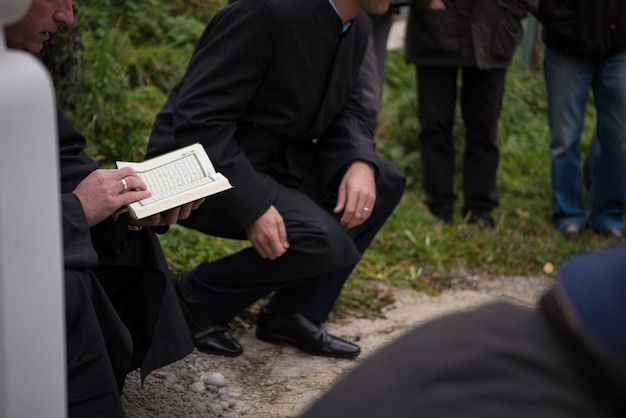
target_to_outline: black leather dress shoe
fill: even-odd
[[[241,355],[243,352],[241,345],[237,342],[224,325],[213,325],[199,331],[191,331],[191,337],[196,348],[200,351],[205,353],[230,357],[235,357]]]
[[[360,347],[347,341],[327,333],[322,326],[313,322],[306,317],[298,313],[287,316],[271,316],[264,307],[260,311],[257,319],[256,336],[259,340],[275,344],[290,344],[310,354],[320,356],[339,358],[354,358],[360,354]]]
[[[173,281],[177,296],[191,335],[192,340],[196,348],[200,351],[205,353],[230,357],[235,357],[241,355],[243,351],[242,347],[232,336],[224,324],[212,324],[201,311],[198,305],[187,301],[182,294],[179,284],[179,277],[174,277]]]

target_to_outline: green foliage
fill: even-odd
[[[65,77],[60,72],[67,73],[63,65],[64,61],[78,54],[67,55],[66,41],[59,45],[50,45],[53,65],[48,67],[57,68],[55,80],[59,93],[59,102],[70,120],[89,140],[88,152],[104,166],[111,166],[116,159],[133,160],[143,160],[146,143],[155,115],[164,103],[170,90],[181,78],[197,41],[210,17],[225,4],[222,0],[161,2],[157,0],[141,0],[131,1],[110,0],[99,2],[75,2],[78,27],[65,29],[70,34],[80,33],[80,48],[73,49],[83,51],[77,64],[79,76]],[[58,38],[62,39],[70,37],[61,33]]]
[[[379,120],[377,146],[380,153],[395,162],[404,172],[410,183],[418,182],[421,177],[419,169],[420,163],[420,155],[417,137],[419,129],[419,124],[416,117],[417,113],[414,70],[412,65],[405,63],[401,51],[391,51],[388,57],[386,69],[386,79],[383,91],[383,104],[381,108]]]

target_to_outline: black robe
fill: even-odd
[[[128,231],[128,215],[122,215],[115,221],[111,218],[92,228],[88,228],[80,200],[71,192],[88,174],[98,168],[96,163],[84,153],[85,139],[71,125],[59,110],[57,119],[59,136],[66,295],[69,411],[71,416],[123,416],[119,395],[128,371],[140,367],[142,379],[151,371],[182,358],[193,349],[169,276],[167,265],[156,236],[150,228],[144,228],[140,231]]]

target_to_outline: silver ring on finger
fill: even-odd
[[[369,212],[370,210],[370,208],[366,207],[364,207],[363,210],[365,212]]]
[[[128,191],[128,185],[125,179],[123,178],[122,177],[121,182],[123,186],[123,190],[122,193],[124,193]]]

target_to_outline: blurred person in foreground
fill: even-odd
[[[405,188],[404,176],[394,164],[377,156],[373,136],[362,105],[362,89],[357,77],[368,42],[369,18],[366,13],[381,14],[388,10],[389,0],[238,0],[217,13],[205,29],[180,83],[174,87],[155,121],[148,145],[149,157],[195,142],[202,143],[218,171],[228,177],[234,188],[215,196],[212,206],[203,205],[181,224],[207,234],[248,241],[251,245],[237,253],[204,263],[180,276],[176,283],[196,348],[206,353],[237,357],[243,350],[227,328],[229,322],[254,302],[271,295],[257,317],[256,338],[270,343],[293,345],[312,355],[352,359],[360,354],[360,346],[328,333],[323,328],[346,280],[398,202]]]
[[[538,308],[532,309],[504,301],[492,303],[468,311],[450,314],[428,322],[407,333],[380,350],[351,371],[302,414],[301,418],[367,417],[372,418],[518,418],[539,417],[562,418],[617,418],[626,416],[626,257],[626,246],[598,253],[583,255],[565,264],[560,270],[555,285],[541,297]]]
[[[143,181],[130,169],[98,169],[97,164],[84,153],[85,138],[72,127],[61,111],[57,110],[59,145],[63,237],[68,395],[68,415],[72,417],[124,417],[120,396],[127,372],[140,368],[142,381],[152,370],[181,359],[193,349],[158,240],[151,227],[168,225],[188,216],[202,201],[195,202],[140,221],[132,221],[125,209],[125,205],[151,196]],[[8,47],[38,54],[61,24],[72,25],[74,20],[71,0],[33,0],[27,13],[17,22],[4,28]]]

